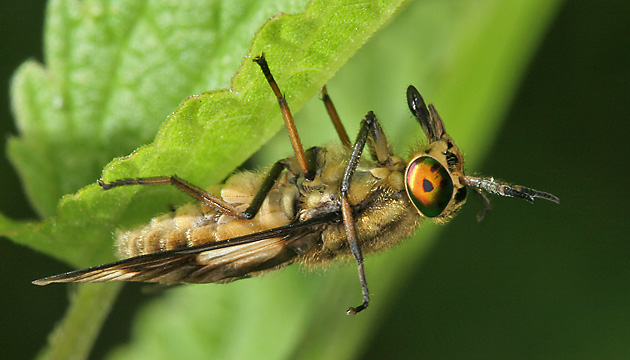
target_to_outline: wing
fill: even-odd
[[[306,252],[313,246],[323,227],[332,221],[339,221],[340,217],[339,213],[328,213],[315,218],[252,234],[217,242],[134,257],[111,263],[52,276],[33,281],[37,285],[46,285],[51,283],[127,281],[176,283],[201,283],[224,282],[246,277],[255,273],[291,263],[297,255]]]

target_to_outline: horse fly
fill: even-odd
[[[407,238],[425,218],[445,224],[465,203],[467,188],[481,196],[485,206],[480,219],[491,206],[483,192],[535,202],[535,197],[559,203],[559,198],[551,194],[518,185],[500,182],[490,177],[477,177],[464,175],[462,153],[446,131],[444,124],[433,105],[427,105],[414,86],[407,87],[407,98],[409,109],[420,125],[428,141],[427,145],[416,150],[408,161],[394,155],[376,116],[370,111],[361,122],[355,142],[351,144],[325,87],[322,89],[323,101],[343,145],[335,147],[303,149],[287,103],[272,75],[263,55],[255,58],[278,100],[295,155],[275,162],[265,175],[249,172],[238,173],[228,179],[217,196],[176,176],[124,179],[111,182],[97,181],[104,191],[128,185],[151,185],[170,184],[200,201],[155,218],[149,224],[119,234],[117,243],[124,260],[53,276],[34,281],[38,286],[53,283],[123,281],[174,283],[223,283],[264,273],[297,262],[309,265],[323,263],[336,258],[352,256],[356,261],[363,300],[359,306],[349,308],[347,314],[356,314],[369,306],[369,294],[362,255],[381,251]],[[366,144],[371,160],[360,159]]]

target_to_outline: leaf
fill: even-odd
[[[298,110],[336,70],[369,36],[379,25],[386,22],[397,3],[354,7],[339,3],[336,8],[321,3],[313,3],[305,14],[290,16],[277,16],[268,22],[265,31],[259,33],[239,72],[233,79],[231,90],[205,93],[188,98],[169,117],[152,144],[135,151],[131,156],[115,160],[108,165],[103,173],[104,180],[175,173],[201,187],[217,183],[245,160],[281,126],[277,105],[265,79],[250,58],[267,51],[270,65],[293,107]],[[111,253],[105,250],[111,246],[110,234],[119,226],[128,226],[144,221],[175,204],[190,200],[172,189],[127,188],[105,193],[92,184],[72,196],[64,198],[57,210],[57,217],[36,226],[37,236],[12,233],[13,239],[78,266],[83,266],[113,259]],[[113,109],[124,108],[115,119],[104,118],[101,124],[86,125],[85,119],[98,112],[108,113],[100,104],[92,104],[89,114],[78,115],[73,113],[51,125],[34,126],[36,122],[61,116],[29,115],[31,101],[23,100],[29,96],[36,98],[47,91],[29,93],[27,84],[39,83],[44,77],[32,81],[33,71],[28,63],[15,78],[16,109],[24,136],[12,140],[12,149],[32,143],[48,156],[58,156],[54,145],[46,147],[46,141],[72,143],[75,139],[64,139],[64,132],[70,129],[81,132],[76,137],[84,142],[83,147],[94,146],[92,150],[70,146],[70,151],[81,157],[100,152],[102,147],[86,130],[92,129],[113,144],[122,137],[113,128],[136,126],[129,123],[132,114],[141,113],[137,108],[107,105]],[[115,9],[104,9],[100,3],[79,3],[58,2],[51,5],[51,25],[68,18],[83,19],[79,24],[89,28],[72,31],[61,25],[62,31],[52,27],[51,33],[83,33],[93,32],[99,34],[128,18],[131,11],[118,9],[127,2],[117,3]],[[32,162],[17,162],[35,185],[26,187],[49,193],[57,192],[49,187],[61,184],[74,177],[79,170],[66,170],[63,164],[50,175],[46,166],[32,166],[32,163],[55,163],[56,159],[40,158],[23,148],[23,158],[38,158]],[[137,9],[130,4],[131,9],[142,16],[134,22],[133,28],[146,28],[158,18],[160,23],[176,23],[178,18],[163,20],[161,16],[169,18],[171,9]],[[159,73],[158,80],[134,91],[147,97],[136,102],[154,101],[160,105],[167,100],[157,95],[164,86],[164,78],[175,78],[180,76]],[[75,92],[73,84],[52,84],[51,87],[68,88],[68,99],[58,100],[64,105],[93,98],[95,103],[107,102],[82,87]],[[183,47],[199,47],[197,32],[191,30]],[[100,86],[99,91],[117,98],[118,90],[110,86]],[[143,38],[138,47],[142,49],[147,37],[159,37],[154,34],[128,35],[132,39]],[[130,53],[156,53],[148,50],[138,50],[133,43],[126,43]],[[34,192],[30,192],[41,210],[50,208]],[[191,22],[182,20],[187,16],[180,15],[179,25],[190,30]],[[62,73],[48,78],[72,78],[80,76]],[[204,13],[199,7],[189,7],[190,13]],[[126,69],[120,72],[139,73],[148,70]],[[195,67],[181,66],[185,70],[196,74],[204,71],[192,71]],[[200,53],[193,56],[197,62],[207,57]],[[176,43],[171,38],[165,38],[159,44]],[[53,69],[64,67],[51,60]],[[171,29],[168,33],[178,33],[186,40],[182,32]],[[75,15],[76,7],[83,9],[84,13]],[[120,47],[120,41],[114,41],[112,48]],[[134,129],[124,129],[125,134],[134,133]],[[80,77],[79,85],[90,82]],[[101,35],[98,39],[119,37]],[[82,55],[89,50],[74,50]],[[120,67],[128,61],[117,60]],[[238,19],[249,22],[251,16]],[[77,105],[66,105],[71,108],[84,108]],[[207,15],[204,22],[210,22],[211,15]],[[123,86],[121,92],[132,93]],[[141,103],[142,108],[155,108]],[[113,19],[106,18],[109,13],[114,14]],[[75,160],[69,159],[68,164],[76,164]],[[144,19],[145,14],[150,14],[152,18]],[[219,23],[234,22],[220,19]],[[362,26],[366,31],[356,32]],[[93,44],[88,49],[99,47]],[[229,45],[213,44],[218,47]],[[87,172],[83,166],[78,169]],[[82,91],[86,98],[79,96]]]
[[[418,2],[406,10],[398,32],[374,40],[372,47],[361,52],[329,88],[338,107],[353,103],[361,110],[340,110],[345,123],[357,123],[368,109],[376,109],[390,138],[405,143],[415,142],[408,134],[418,133],[405,110],[404,89],[409,82],[416,83],[427,100],[435,102],[446,122],[448,130],[468,153],[479,148],[497,122],[524,64],[536,41],[536,35],[513,47],[525,35],[542,31],[555,3],[514,1],[481,3],[461,0],[454,2]],[[368,312],[353,318],[343,317],[343,310],[358,301],[352,290],[358,291],[355,270],[350,267],[328,273],[325,277],[308,276],[308,281],[294,269],[289,269],[276,276],[221,286],[184,287],[173,290],[143,311],[135,328],[133,344],[116,352],[120,356],[150,356],[169,358],[186,354],[193,358],[221,354],[231,357],[349,357],[356,352],[372,324],[376,321],[396,278],[404,278],[404,272],[428,245],[427,238],[410,240],[403,248],[368,261],[368,274],[375,301]],[[131,157],[110,162],[103,175],[106,179],[174,173],[202,186],[218,181],[252,153],[280,124],[275,101],[256,67],[246,58],[229,92],[208,93],[186,100],[162,128],[154,143],[135,152]],[[365,3],[331,4],[312,2],[304,15],[275,17],[255,39],[250,55],[266,51],[272,69],[294,112],[316,92],[371,34],[387,22],[396,6],[392,4],[370,7]],[[27,224],[34,232],[21,231],[12,222],[7,225],[15,239],[79,266],[101,262],[111,256],[111,231],[120,225],[133,225],[183,200],[171,189],[119,189],[115,196],[91,186],[64,200],[58,209],[58,217],[41,225]],[[308,141],[321,144],[304,125],[322,126],[323,112],[319,112],[318,120],[297,125]],[[488,65],[481,53],[511,47],[513,52],[491,54],[499,56]],[[450,112],[462,105],[467,117]],[[48,215],[50,208],[41,204],[40,213]],[[67,171],[54,174],[60,177],[74,175]],[[405,125],[396,124],[395,119],[406,121]],[[460,131],[467,125],[471,128],[469,132]],[[495,102],[496,93],[505,94]],[[434,232],[425,226],[422,233]],[[39,140],[29,143],[35,148]],[[41,116],[40,120],[56,118]]]
[[[304,7],[305,1],[279,1],[275,2],[245,1],[234,2],[226,1],[162,1],[158,2],[120,1],[111,2],[62,0],[50,1],[45,34],[45,52],[46,68],[32,61],[27,62],[18,70],[12,85],[13,106],[20,135],[9,142],[9,156],[19,171],[32,203],[41,215],[47,217],[54,215],[58,201],[61,197],[94,182],[104,165],[114,157],[126,155],[139,146],[153,139],[159,126],[185,97],[210,89],[227,88],[250,44],[251,38],[265,20],[279,11],[295,12]]]
[[[517,0],[480,2],[471,0],[450,2],[432,1],[414,2],[384,31],[358,52],[329,84],[328,88],[346,126],[353,130],[368,110],[375,110],[397,153],[404,154],[408,146],[415,144],[420,131],[406,109],[405,90],[407,85],[415,84],[428,102],[434,103],[445,121],[447,129],[467,155],[467,167],[471,172],[484,156],[529,59],[558,7],[559,2]],[[227,285],[190,286],[174,289],[148,305],[138,314],[131,343],[116,350],[110,359],[167,358],[181,355],[192,359],[213,356],[220,358],[300,358],[309,359],[332,358],[339,359],[360,357],[365,342],[387,308],[389,300],[406,280],[410,269],[417,266],[439,228],[425,223],[416,235],[396,249],[366,260],[366,270],[373,300],[368,310],[354,317],[344,316],[344,310],[361,302],[355,264],[320,272],[306,274],[298,268],[288,268],[277,274]],[[298,128],[308,146],[335,140],[335,134],[316,98],[298,114]],[[281,132],[258,156],[268,163],[287,154],[289,146]]]
[[[95,185],[87,186],[72,195],[66,195],[55,209],[56,198],[93,181],[105,159],[124,154],[150,138],[159,122],[175,105],[174,100],[225,83],[233,73],[244,53],[254,29],[275,12],[275,6],[252,1],[243,7],[243,2],[188,3],[172,2],[170,7],[159,4],[122,1],[103,4],[95,1],[53,1],[49,7],[46,35],[48,69],[33,62],[22,65],[13,82],[14,107],[21,136],[10,140],[9,154],[24,180],[29,197],[42,216],[50,217],[41,223],[18,223],[0,217],[0,234],[79,267],[113,260],[111,235],[117,227],[137,224],[188,199],[172,189],[144,189],[140,187],[104,192]],[[266,81],[250,58],[265,52],[294,109],[299,109],[373,33],[390,20],[400,2],[338,2],[333,5],[321,1],[311,3],[305,13],[294,15],[275,15],[256,36],[228,90],[205,93],[188,98],[168,117],[153,143],[134,151],[132,155],[112,161],[102,173],[105,180],[175,173],[201,186],[217,183],[247,158],[281,126],[280,113]],[[71,310],[61,327],[79,329],[80,313]],[[86,336],[70,332],[52,346],[64,347]],[[296,9],[301,4],[292,2],[286,9]],[[209,57],[216,60],[208,66],[204,65]],[[42,354],[49,356],[60,352],[53,350]],[[87,305],[79,300],[73,307]]]

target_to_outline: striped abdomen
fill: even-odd
[[[250,234],[285,225],[293,219],[295,215],[293,205],[297,192],[294,187],[287,186],[284,175],[269,193],[257,215],[252,220],[241,220],[222,214],[202,203],[193,203],[185,205],[170,213],[152,219],[149,224],[131,230],[119,232],[117,243],[120,255],[125,258],[205,244]],[[221,190],[221,197],[226,201],[236,206],[239,210],[244,211],[252,200],[262,181],[262,175],[257,173],[244,172],[232,176]]]

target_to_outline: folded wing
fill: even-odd
[[[46,285],[51,283],[127,281],[173,283],[201,283],[226,282],[253,275],[260,272],[292,263],[297,255],[308,249],[301,240],[315,236],[319,232],[313,231],[338,216],[327,214],[307,221],[293,223],[281,227],[218,242],[144,255],[85,269],[73,271],[33,281],[37,285]],[[298,246],[291,245],[299,242]]]

